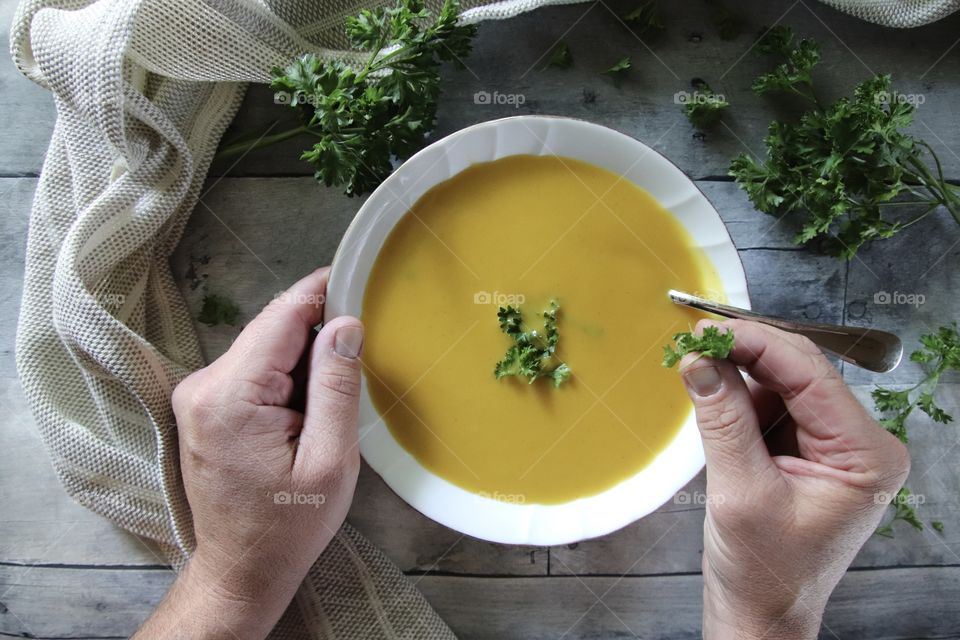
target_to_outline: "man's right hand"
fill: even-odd
[[[704,637],[713,640],[729,638],[816,638],[827,599],[862,545],[875,530],[890,500],[906,479],[910,464],[906,447],[872,418],[817,347],[808,339],[757,323],[734,320],[725,322],[700,321],[697,332],[710,325],[735,330],[735,347],[728,361],[688,355],[681,364],[682,375],[694,405],[706,455],[708,499],[704,529]],[[745,382],[738,367],[749,373],[752,380]]]

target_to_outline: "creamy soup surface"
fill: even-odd
[[[721,290],[718,274],[678,221],[644,190],[604,169],[568,158],[515,156],[471,167],[427,192],[395,227],[382,248],[372,270],[363,303],[365,379],[375,407],[398,442],[430,471],[466,490],[510,502],[556,504],[599,493],[642,470],[668,445],[692,409],[677,372],[661,367],[662,347],[675,332],[688,330],[701,315],[668,302],[667,289],[704,292]],[[560,303],[558,356],[571,367],[574,376],[557,390],[544,378],[531,385],[523,378],[496,379],[492,371],[512,342],[497,325],[498,304],[519,302],[528,325],[542,327],[541,313],[553,298]]]

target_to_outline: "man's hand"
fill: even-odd
[[[345,316],[331,321],[314,337],[313,327],[322,321],[328,269],[322,269],[301,280],[272,302],[243,331],[225,355],[187,378],[175,389],[172,400],[179,431],[181,471],[194,522],[197,549],[169,595],[140,632],[146,637],[264,637],[286,608],[307,571],[343,523],[353,495],[360,464],[357,442],[358,401],[363,333],[360,321]]]
[[[810,340],[756,323],[732,320],[722,323],[700,321],[697,332],[710,324],[734,329],[736,344],[728,362],[688,355],[681,364],[684,380],[694,404],[706,454],[708,499],[704,531],[704,637],[710,640],[733,638],[816,638],[826,601],[861,546],[874,531],[892,495],[898,491],[909,472],[909,458],[905,446],[879,426],[847,388],[836,370]],[[745,382],[738,366],[753,378]]]

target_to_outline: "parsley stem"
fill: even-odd
[[[937,209],[942,204],[939,202],[934,202],[931,206],[905,224],[900,225],[900,230],[905,229],[915,223],[920,221],[925,218],[931,213]],[[913,203],[903,203],[906,204],[915,204]]]
[[[253,141],[246,141],[233,143],[222,148],[215,156],[216,160],[223,159],[235,156],[285,140],[296,137],[297,136],[309,132],[309,128],[305,125],[269,136],[265,135]]]
[[[916,154],[909,157],[909,162],[917,172],[917,176],[925,188],[949,211],[956,221],[960,224],[960,200],[944,180],[940,163],[938,158],[929,144],[921,141],[922,145],[926,147],[934,158],[940,178],[933,176],[928,167],[920,159]]]

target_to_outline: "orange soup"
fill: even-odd
[[[608,171],[570,158],[515,156],[473,166],[428,191],[397,224],[379,253],[367,285],[361,316],[366,326],[365,377],[375,407],[398,442],[431,472],[469,491],[512,502],[556,504],[599,493],[642,470],[668,445],[692,410],[677,373],[661,366],[662,348],[675,332],[688,330],[700,315],[669,302],[666,290],[720,291],[719,276],[679,222],[644,190]],[[558,357],[573,370],[570,380],[556,389],[544,378],[530,384],[520,376],[496,380],[494,368],[512,342],[498,327],[498,305],[517,304],[533,326],[553,299],[560,303]]]

